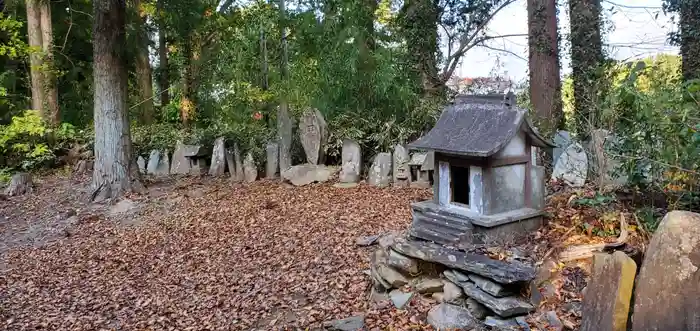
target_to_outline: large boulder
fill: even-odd
[[[314,165],[325,163],[325,147],[328,137],[328,133],[327,124],[321,112],[317,109],[307,109],[303,114],[299,123],[299,131],[301,143],[307,157],[308,162]]]
[[[355,183],[359,182],[361,174],[361,168],[362,162],[360,145],[356,142],[352,140],[347,139],[343,141],[341,156],[342,159],[341,170],[339,177],[339,181],[342,183]]]
[[[618,251],[613,254],[599,253],[594,256],[592,275],[587,287],[583,303],[583,317],[581,331],[611,330],[626,330],[631,297],[636,273],[636,263],[623,252]]]
[[[632,326],[632,331],[700,330],[700,264],[700,214],[684,211],[672,211],[663,218],[648,247],[636,282]]]
[[[379,153],[374,159],[371,167],[369,170],[368,181],[370,185],[380,187],[385,187],[389,185],[391,180],[391,171],[392,157],[390,153]]]
[[[335,167],[330,166],[307,164],[293,166],[282,172],[282,177],[286,180],[290,181],[294,186],[302,186],[317,182],[327,182],[336,171]]]

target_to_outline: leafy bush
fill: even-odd
[[[38,112],[34,110],[27,110],[20,116],[14,116],[10,124],[5,126],[0,126],[0,155],[2,155],[0,162],[0,167],[13,168],[30,169],[47,164],[56,158],[52,149],[49,145],[48,133],[49,133]]]

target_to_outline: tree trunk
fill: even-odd
[[[550,135],[563,124],[563,114],[562,109],[558,39],[556,0],[527,0],[529,36],[529,65],[530,87],[530,97],[535,117],[535,123],[543,134]]]
[[[602,50],[601,31],[601,7],[600,0],[569,0],[570,19],[571,55],[572,74],[574,89],[574,105],[577,130],[581,132],[588,132],[592,128],[597,127],[600,119],[598,115],[598,90],[597,85],[601,83],[599,69],[604,59]]]
[[[160,20],[159,19],[158,34],[159,42],[158,40],[159,49],[158,47],[159,59],[159,78],[158,76],[160,92],[161,107],[164,107],[169,104],[170,99],[169,86],[169,78],[168,53],[165,30],[165,23]],[[159,13],[163,12],[163,0],[158,0],[157,3]]]
[[[42,71],[44,77],[43,96],[45,100],[41,103],[44,107],[45,119],[51,126],[56,127],[60,124],[61,119],[58,102],[58,91],[55,74],[53,72],[54,68],[53,55],[53,30],[51,16],[51,9],[49,1],[39,1],[42,45],[44,70]]]
[[[100,200],[118,197],[124,193],[132,190],[131,173],[131,142],[127,103],[127,77],[123,51],[125,43],[125,2],[120,0],[95,0],[93,4],[94,12],[93,35],[93,52],[94,60],[93,65],[94,85],[95,161],[93,175],[93,191],[92,200]]]
[[[686,81],[700,78],[700,7],[698,1],[680,1],[680,34],[681,40],[680,51],[682,58],[682,69],[683,79]]]
[[[41,21],[41,12],[38,0],[26,0],[27,19],[28,41],[29,45],[33,50],[30,54],[30,69],[31,89],[32,101],[31,105],[32,109],[41,111],[42,117],[46,119],[43,105],[44,97],[44,76],[41,71],[43,62],[41,53],[36,51],[43,48],[42,40]]]
[[[153,97],[153,90],[151,68],[149,58],[149,38],[146,29],[146,21],[147,17],[145,13],[141,15],[140,0],[134,0],[134,5],[138,15],[136,23],[137,38],[138,42],[137,49],[136,67],[137,83],[139,92],[140,112],[142,123],[147,124],[152,124],[154,120],[155,115]]]
[[[420,82],[424,95],[428,96],[440,94],[444,87],[444,83],[438,76],[438,72],[436,56],[438,49],[438,25],[439,13],[438,2],[435,0],[406,0],[401,10],[401,19],[402,31],[408,47],[408,53],[411,56],[410,63],[415,75]]]
[[[287,102],[286,95],[281,95],[280,104],[278,108],[277,118],[278,134],[278,138],[280,145],[279,160],[280,172],[286,170],[292,166],[291,162],[292,120],[290,116]],[[280,67],[281,77],[284,85],[287,85],[288,73],[288,60],[287,47],[286,24],[286,17],[285,0],[279,0],[281,44],[282,52]]]
[[[193,84],[194,72],[194,62],[193,55],[194,56],[192,44],[192,38],[188,37],[183,48],[184,54],[186,54],[183,66],[182,83],[182,98],[180,106],[180,112],[182,124],[187,128],[191,127],[196,111],[196,102],[194,96],[194,88]]]
[[[361,80],[359,89],[360,101],[358,105],[360,110],[370,109],[373,105],[373,80],[375,68],[375,62],[373,56],[375,48],[374,24],[375,14],[377,7],[377,1],[373,0],[364,0],[359,2],[359,8],[356,8],[356,13],[360,16],[357,20],[358,24],[358,34],[356,40],[356,44],[359,52],[357,60],[358,76]]]

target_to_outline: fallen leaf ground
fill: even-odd
[[[15,330],[92,330],[105,329],[128,330],[250,330],[318,328],[326,321],[366,312],[369,278],[362,271],[368,268],[368,250],[354,246],[355,237],[406,228],[410,221],[409,202],[430,197],[429,190],[407,189],[379,189],[362,186],[352,189],[339,189],[326,184],[299,188],[273,182],[260,182],[250,185],[234,185],[225,181],[204,184],[188,182],[172,184],[172,190],[154,198],[132,198],[138,207],[137,222],[99,215],[99,208],[86,206],[77,212],[77,223],[52,240],[34,246],[16,245],[2,251],[7,265],[0,275],[0,328]],[[64,209],[76,208],[69,204],[38,206],[37,202],[53,200],[43,195],[59,195],[55,189],[40,191],[35,198],[15,198],[0,202],[0,212],[13,217],[3,224],[11,223],[16,219],[26,227],[33,217],[59,219]],[[411,315],[425,312],[393,312],[407,317],[389,319],[389,324],[411,323]],[[24,208],[56,208],[47,216],[33,209],[24,216],[16,211]],[[17,228],[2,226],[3,236]],[[379,316],[376,325],[384,324]],[[413,317],[415,323],[425,319]]]
[[[291,330],[320,329],[326,321],[363,314],[369,330],[431,330],[425,323],[426,313],[435,302],[416,295],[406,310],[397,310],[385,302],[369,304],[369,277],[362,273],[369,268],[370,249],[355,246],[356,237],[407,229],[410,223],[409,202],[430,198],[431,192],[424,189],[378,189],[363,185],[350,189],[335,188],[330,184],[295,187],[268,180],[245,185],[209,178],[169,180],[150,183],[148,195],[130,197],[115,206],[87,203],[87,178],[41,177],[39,188],[34,194],[0,200],[0,330]],[[580,322],[580,303],[590,267],[588,260],[563,264],[556,260],[557,253],[568,246],[615,240],[615,217],[625,208],[615,204],[595,207],[576,205],[575,200],[591,196],[591,191],[585,190],[560,190],[548,199],[549,224],[533,235],[528,244],[544,269],[551,269],[549,280],[551,292],[540,304],[540,312],[554,310],[567,327],[576,329]],[[631,241],[642,250],[646,236],[630,221]],[[533,330],[548,330],[548,324],[537,317],[538,312],[530,319]]]

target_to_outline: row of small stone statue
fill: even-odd
[[[171,157],[167,151],[152,150],[147,160],[140,155],[137,162],[141,173],[157,176],[178,175],[197,175],[208,174],[214,176],[221,176],[228,172],[237,181],[253,182],[258,178],[258,172],[252,153],[248,153],[242,158],[237,144],[227,149],[223,137],[215,140],[211,152],[206,148],[200,145],[188,145],[178,141]],[[374,186],[385,187],[391,185],[397,186],[428,187],[432,185],[432,174],[434,167],[432,153],[414,153],[410,155],[405,147],[401,145],[395,145],[393,153],[383,152],[376,155],[368,172],[368,183]],[[358,143],[352,140],[344,140],[342,147],[342,163],[339,176],[339,182],[347,184],[357,183],[361,180],[362,172],[362,158],[361,149]],[[277,178],[278,172],[279,144],[273,142],[266,145],[266,157],[265,178]]]
[[[199,175],[207,173],[214,176],[220,176],[225,174],[227,165],[231,177],[239,181],[253,182],[258,178],[258,171],[251,153],[247,153],[243,160],[238,147],[235,143],[232,149],[226,149],[223,137],[215,140],[211,153],[211,160],[209,164],[208,159],[210,154],[209,150],[199,145],[188,145],[178,141],[171,158],[167,151],[152,150],[147,161],[140,155],[137,161],[139,169],[142,173],[156,176],[175,175]]]
[[[401,145],[396,145],[392,153],[384,152],[380,153],[375,156],[368,172],[368,184],[373,186],[384,187],[388,186],[393,183],[394,186],[407,187],[409,186],[426,188],[432,186],[432,175],[434,168],[433,153],[425,153],[417,152],[410,155],[405,147]],[[342,147],[342,158],[341,169],[339,177],[339,182],[350,184],[359,182],[362,174],[361,168],[362,164],[360,146],[355,141],[349,140],[344,140]]]

